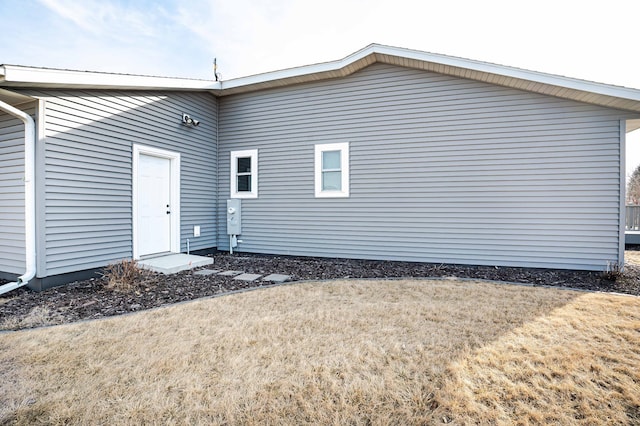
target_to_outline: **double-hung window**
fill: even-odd
[[[258,155],[257,148],[253,150],[231,151],[230,181],[231,185],[230,190],[231,198],[257,198],[258,194]]]
[[[349,142],[345,143],[321,144],[315,145],[315,196],[329,198],[336,197],[349,197]]]

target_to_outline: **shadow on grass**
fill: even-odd
[[[452,420],[464,423],[476,418],[499,422],[516,414],[512,410],[536,405],[519,389],[523,386],[537,393],[535,401],[570,400],[572,392],[589,402],[592,395],[579,393],[582,383],[570,374],[563,384],[566,394],[533,386],[522,377],[510,375],[511,370],[527,372],[529,382],[541,375],[555,376],[541,368],[533,371],[529,365],[575,363],[575,356],[559,348],[576,349],[579,342],[594,343],[584,353],[599,353],[604,350],[592,335],[612,332],[605,325],[594,325],[592,306],[616,303],[620,295],[598,302],[600,295],[540,288],[457,281],[342,281],[296,284],[199,301],[125,317],[1,335],[2,359],[14,359],[21,383],[13,390],[15,408],[4,418],[18,423],[47,422],[165,422],[249,424],[360,423],[439,423]],[[543,409],[566,409],[565,405],[535,402]],[[544,349],[540,339],[552,337],[559,343]],[[594,328],[581,330],[581,322]],[[620,305],[619,314],[630,308]],[[485,394],[498,395],[486,401]]]

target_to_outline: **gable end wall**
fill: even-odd
[[[220,98],[219,177],[220,181],[218,249],[228,250],[224,205],[229,195],[229,154],[231,150],[259,149],[259,199],[242,201],[242,241],[237,251],[313,256],[601,270],[611,261],[618,262],[620,175],[620,120],[626,117],[624,112],[435,73],[382,64],[375,64],[344,78]],[[314,144],[350,142],[350,197],[345,199],[314,198]]]

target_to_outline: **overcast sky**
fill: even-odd
[[[291,67],[339,59],[372,43],[378,43],[456,56],[640,89],[640,55],[637,51],[640,0],[575,1],[571,0],[384,0],[40,0],[0,0],[0,63],[113,72],[211,79],[213,59],[217,58],[222,80]],[[628,135],[629,154],[628,173],[640,162],[640,130]]]

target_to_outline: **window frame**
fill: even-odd
[[[318,144],[314,145],[315,155],[315,198],[346,198],[350,196],[350,192],[349,187],[350,183],[349,174],[349,142],[344,142],[340,143]],[[322,190],[322,177],[323,169],[322,167],[323,153],[328,151],[340,151],[341,169],[341,190]]]
[[[230,198],[249,199],[258,198],[258,149],[252,149],[250,150],[246,150],[230,151]],[[237,186],[237,159],[249,157],[251,162],[251,169],[250,173],[251,189],[250,191],[238,191]]]

